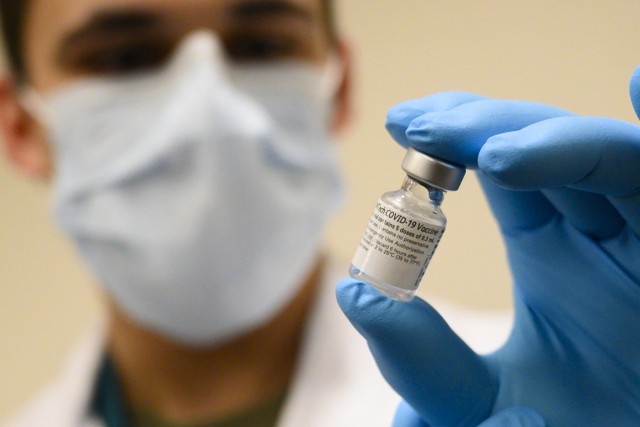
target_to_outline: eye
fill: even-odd
[[[124,45],[104,47],[91,51],[77,58],[76,65],[77,68],[93,74],[127,74],[149,70],[157,67],[161,65],[167,60],[171,53],[171,46],[166,44],[143,42],[131,42]]]
[[[297,52],[299,43],[294,38],[286,36],[271,36],[249,35],[236,35],[225,39],[224,42],[227,54],[232,60],[241,61],[266,61],[284,59],[295,56]]]

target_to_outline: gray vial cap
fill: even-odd
[[[444,190],[450,191],[454,191],[458,189],[462,181],[466,171],[464,167],[443,161],[420,152],[413,148],[409,148],[402,163],[402,169],[413,179],[424,185],[424,184]]]

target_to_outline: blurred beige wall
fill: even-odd
[[[445,90],[466,90],[494,97],[524,99],[549,103],[586,115],[604,115],[634,122],[635,118],[627,94],[628,78],[640,60],[637,44],[640,39],[640,3],[636,0],[603,0],[562,1],[550,0],[506,1],[346,0],[339,2],[340,22],[352,46],[356,67],[356,118],[354,126],[339,139],[350,193],[348,204],[331,226],[327,240],[329,249],[347,262],[352,255],[379,193],[399,187],[403,175],[399,166],[403,152],[388,138],[383,127],[386,110],[399,101]],[[46,188],[17,177],[5,163],[0,162],[0,420],[27,398],[41,383],[52,376],[62,361],[71,342],[97,316],[99,305],[87,274],[75,259],[72,250],[50,223]],[[469,174],[460,192],[448,194],[444,206],[450,225],[421,288],[423,297],[442,296],[476,308],[509,308],[509,278],[499,235],[473,175]]]

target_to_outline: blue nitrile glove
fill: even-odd
[[[515,324],[507,343],[493,355],[479,356],[457,337],[433,308],[418,298],[407,304],[387,299],[368,286],[347,278],[338,285],[338,300],[346,315],[365,338],[385,378],[407,403],[399,408],[394,427],[443,426],[536,426],[565,427],[640,426],[640,127],[606,118],[579,117],[542,104],[492,100],[462,93],[445,93],[398,105],[389,112],[387,128],[399,143],[479,171],[479,177],[504,237],[514,281]],[[640,117],[640,67],[631,80],[631,99]]]

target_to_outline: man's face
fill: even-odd
[[[87,76],[103,76],[122,75],[150,70],[163,64],[186,35],[198,29],[210,29],[218,34],[223,44],[229,60],[246,63],[259,63],[289,59],[303,60],[311,63],[323,61],[328,51],[330,43],[321,0],[74,0],[32,0],[25,32],[25,61],[30,85],[42,93],[46,93],[68,82]]]

